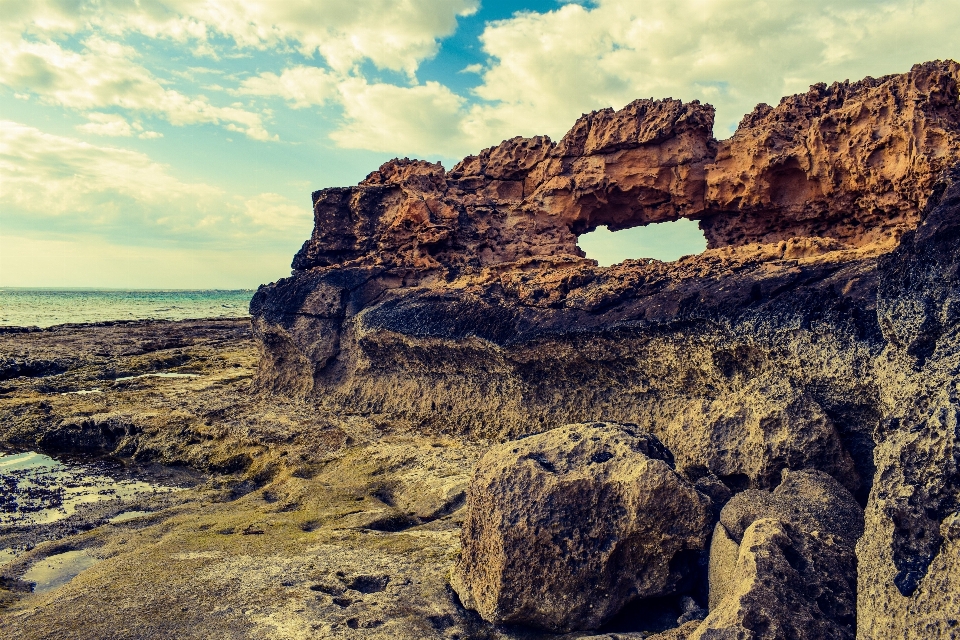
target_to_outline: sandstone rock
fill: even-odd
[[[805,531],[819,531],[822,535],[844,540],[849,545],[853,545],[863,532],[863,521],[862,510],[848,490],[829,475],[816,471],[785,472],[783,481],[772,493],[756,490],[748,490],[736,495],[723,509],[720,522],[734,540],[739,540],[752,522],[761,518],[777,518]]]
[[[771,493],[751,490],[738,494],[724,508],[711,545],[710,587],[710,614],[690,638],[750,637],[755,638],[853,638],[855,631],[856,575],[855,542],[863,531],[862,512],[850,493],[834,479],[821,472],[788,472],[780,486]]]
[[[712,137],[713,106],[672,100],[637,100],[618,111],[606,109],[583,115],[558,144],[546,137],[514,138],[462,160],[448,174],[440,164],[406,159],[389,161],[355,187],[327,189],[313,193],[315,231],[293,261],[296,270],[352,263],[382,264],[425,272],[446,268],[478,267],[536,256],[582,255],[575,242],[578,235],[602,225],[619,229],[686,217],[701,220],[710,248],[782,241],[797,237],[831,238],[853,246],[895,240],[903,230],[914,227],[937,175],[960,157],[960,64],[950,61],[916,65],[909,73],[812,87],[808,93],[784,98],[776,108],[760,105],[744,118],[733,138],[719,143]]]
[[[709,532],[709,502],[673,471],[671,456],[655,437],[628,426],[605,423],[571,425],[494,447],[480,459],[468,492],[468,512],[462,534],[463,549],[451,582],[464,604],[491,622],[525,624],[556,631],[597,628],[630,600],[673,593],[684,578],[688,563],[704,548]]]
[[[747,486],[768,487],[781,468],[825,469],[865,495],[873,475],[871,434],[879,415],[869,362],[884,345],[875,313],[876,253],[892,248],[901,227],[912,225],[940,166],[960,159],[955,111],[956,62],[920,64],[908,74],[815,90],[749,116],[715,163],[711,106],[642,99],[621,110],[584,115],[562,141],[515,138],[466,159],[448,173],[438,164],[408,160],[390,161],[357,186],[314,193],[316,228],[295,260],[295,275],[259,289],[251,304],[255,333],[264,350],[256,388],[309,397],[335,412],[383,414],[406,426],[513,438],[533,423],[548,428],[598,415],[650,425],[687,465],[706,462],[697,440],[680,445],[670,439],[668,425],[687,411],[716,424],[731,417],[744,425],[749,456],[718,452],[709,459],[718,477],[748,476]],[[601,223],[617,228],[683,217],[702,218],[715,249],[671,264],[641,259],[604,270],[581,258],[575,236]],[[776,162],[790,163],[809,137],[832,141],[816,148],[807,182],[820,184],[806,209],[787,196]],[[765,452],[760,442],[769,428],[790,423],[799,414],[810,430]],[[870,143],[870,160],[846,149],[874,133],[893,146]],[[761,376],[790,387],[769,400],[762,398]],[[829,128],[861,110],[865,120]],[[890,101],[910,100],[909,110],[890,109]],[[723,221],[741,220],[735,234]],[[916,150],[905,157],[898,153],[903,144]],[[740,189],[755,195],[737,201]],[[767,130],[772,147],[762,145]]]
[[[375,422],[391,432],[480,436],[500,441],[601,415],[620,423],[640,423],[673,451],[680,474],[717,510],[738,491],[773,488],[783,471],[821,471],[833,477],[867,506],[867,532],[859,544],[860,573],[859,624],[861,637],[901,636],[914,627],[933,637],[949,637],[955,623],[938,609],[956,601],[957,417],[957,355],[956,192],[940,174],[960,160],[956,62],[919,64],[906,74],[813,88],[774,107],[759,106],[728,141],[712,140],[712,107],[673,100],[645,100],[583,116],[558,144],[546,138],[515,138],[465,159],[448,173],[436,163],[391,160],[357,186],[314,193],[316,229],[295,259],[293,276],[260,289],[250,306],[263,355],[254,388],[304,397],[321,411]],[[798,616],[776,628],[799,629],[824,606],[793,587],[810,580],[824,594],[835,589],[790,564],[798,557],[847,572],[849,540],[835,532],[827,545],[803,521],[785,521],[771,494],[750,492],[733,504],[751,508],[728,522],[744,577],[717,591],[717,597],[750,584],[717,624],[740,630],[767,602],[798,602]],[[712,249],[671,263],[640,259],[603,269],[582,257],[576,237],[602,223],[616,229],[682,217],[699,219]],[[849,592],[837,586],[836,604],[817,631],[847,637]],[[714,565],[727,576],[732,555],[728,546]],[[431,517],[415,500],[392,508]],[[765,571],[781,571],[791,579],[776,587]],[[429,504],[447,503],[453,495],[436,495]]]
[[[701,223],[710,247],[751,242],[768,242],[796,236],[831,237],[853,245],[867,244],[915,227],[937,177],[960,157],[960,99],[958,93],[960,66],[954,61],[919,64],[906,74],[859,81],[813,85],[807,93],[784,98],[776,108],[762,104],[744,118],[734,136],[720,143],[715,163],[708,167],[707,201],[710,212]]]
[[[715,526],[711,540],[708,577],[709,587],[709,610],[715,610],[726,597],[733,592],[736,586],[734,579],[739,553],[739,543],[732,539],[722,524],[718,522]]]
[[[690,621],[682,624],[676,628],[649,637],[649,640],[688,640],[700,625],[700,621]]]
[[[686,640],[696,629],[699,625],[699,621],[691,621],[682,624],[676,628],[652,635],[645,632],[638,632],[634,633],[630,632],[624,633],[617,632],[586,636],[581,636],[576,640]]]

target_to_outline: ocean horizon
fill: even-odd
[[[0,287],[0,326],[35,326],[43,328],[63,324],[89,323],[124,320],[180,320],[223,317],[232,318],[249,316],[248,306],[255,289],[224,290],[220,289],[132,289],[45,287]]]

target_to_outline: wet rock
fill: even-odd
[[[462,532],[463,549],[451,581],[463,603],[490,622],[524,624],[556,631],[597,628],[630,600],[669,594],[677,589],[706,544],[710,523],[709,501],[674,472],[671,455],[656,438],[635,427],[608,423],[589,423],[567,426],[492,448],[479,462],[468,492],[468,512]]]
[[[710,580],[710,614],[690,638],[747,637],[772,640],[782,638],[853,638],[855,633],[856,607],[856,569],[855,544],[863,530],[862,511],[848,490],[824,472],[786,472],[783,482],[771,493],[751,489],[735,496],[724,508],[711,545]]]

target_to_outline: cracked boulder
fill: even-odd
[[[749,490],[738,494],[724,507],[711,544],[710,571],[710,614],[691,636],[691,640],[726,638],[780,639],[785,638],[854,638],[856,615],[856,587],[857,577],[855,545],[863,530],[863,512],[849,491],[833,478],[820,471],[784,472],[784,480],[772,493],[760,490]]]
[[[631,425],[588,423],[569,425],[492,448],[480,459],[467,494],[468,513],[462,531],[462,552],[450,581],[464,604],[490,622],[528,625],[557,632],[597,628],[632,600],[671,594],[683,587],[708,540],[711,522],[710,501],[674,471],[672,454],[655,437]]]

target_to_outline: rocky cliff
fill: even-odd
[[[718,606],[701,625],[687,624],[692,637],[773,637],[804,625],[789,621],[794,594],[803,594],[805,615],[831,620],[830,637],[894,638],[925,629],[923,637],[946,638],[957,632],[958,593],[958,430],[960,197],[960,64],[951,61],[920,64],[904,75],[827,85],[754,109],[729,140],[714,140],[710,105],[648,100],[583,116],[561,141],[516,138],[463,160],[450,171],[422,161],[391,160],[357,186],[314,193],[315,231],[294,259],[294,276],[259,289],[250,307],[262,354],[256,387],[309,399],[326,410],[380,421],[391,429],[507,440],[572,423],[603,420],[637,425],[668,448],[678,476],[712,504],[714,522],[735,554],[725,575],[738,575],[739,605]],[[826,551],[818,524],[798,524],[772,506],[731,532],[720,512],[779,489],[790,473],[823,473],[863,511],[864,536]],[[673,263],[637,259],[604,269],[581,256],[576,236],[602,225],[617,229],[683,218],[698,219],[711,248]],[[838,565],[858,587],[855,617],[851,600],[817,571]]]

